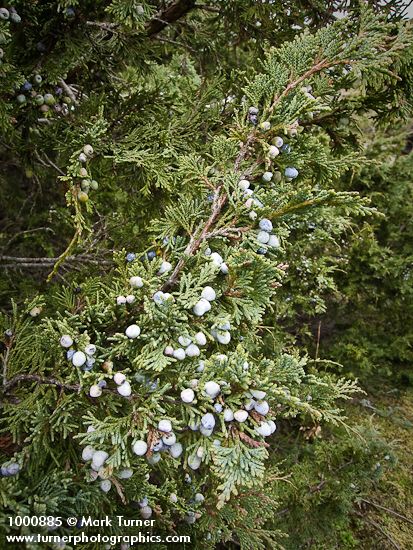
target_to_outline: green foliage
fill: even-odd
[[[330,434],[328,438],[314,436],[314,430],[307,430],[312,443],[300,442],[299,447],[290,435],[283,443],[282,455],[288,457],[285,466],[290,475],[288,481],[282,480],[278,482],[278,496],[281,510],[280,517],[275,519],[274,525],[284,528],[289,534],[283,545],[285,549],[295,548],[308,544],[321,548],[332,548],[338,545],[343,548],[356,548],[358,542],[352,531],[354,502],[366,495],[373,485],[378,485],[386,474],[395,465],[383,457],[389,457],[389,448],[377,432],[366,425],[357,427],[360,435],[347,437],[341,433]],[[383,467],[378,464],[384,462]]]
[[[346,250],[344,269],[337,277],[341,298],[333,300],[328,316],[333,315],[339,324],[325,339],[326,348],[353,371],[361,368],[365,372],[397,373],[408,381],[410,376],[409,371],[404,368],[412,359],[411,341],[413,325],[411,273],[412,257],[410,244],[412,239],[410,219],[411,219],[412,187],[411,183],[412,157],[402,152],[404,133],[372,131],[365,140],[369,156],[374,157],[380,154],[382,164],[380,170],[373,168],[363,170],[358,181],[360,192],[369,197],[386,218],[372,218],[369,223],[364,221],[352,237]],[[340,330],[340,344],[337,343],[336,329]],[[330,323],[326,317],[322,322]]]
[[[0,451],[3,463],[18,462],[21,473],[0,480],[2,518],[15,514],[139,516],[139,503],[146,497],[156,517],[156,532],[190,534],[195,548],[294,548],[303,542],[355,544],[348,527],[355,496],[352,479],[368,487],[375,459],[385,447],[377,434],[346,419],[359,387],[352,374],[386,361],[411,360],[411,230],[399,220],[411,218],[411,155],[401,156],[399,127],[412,116],[412,30],[396,0],[382,10],[350,1],[348,18],[335,20],[334,12],[348,3],[284,2],[146,2],[118,1],[15,3],[23,24],[0,20],[0,36],[4,51],[0,89],[1,162],[0,197],[5,213],[0,234],[3,314],[1,318],[3,376]],[[163,421],[169,420],[183,454],[169,453]],[[259,239],[259,220],[271,221],[273,245]],[[91,449],[108,453],[104,463],[97,466],[81,453]],[[316,511],[317,519],[301,534],[295,528]],[[323,323],[339,327],[324,344]],[[137,441],[146,441],[147,453],[137,456],[133,449]],[[76,366],[72,353],[86,351],[96,347]],[[328,475],[314,491],[311,486],[324,470]],[[212,381],[220,387],[214,396],[206,389]],[[140,328],[133,338],[126,330],[136,324]],[[181,397],[184,390],[194,393],[188,403]],[[210,286],[216,295],[199,300]],[[226,421],[222,409],[239,415]],[[202,504],[193,498],[197,492],[206,496]],[[346,378],[338,361],[351,368]],[[287,177],[290,168],[297,168],[298,177]],[[384,281],[373,302],[378,279]],[[321,327],[314,347],[314,327]],[[109,493],[99,490],[110,480]],[[331,519],[333,535],[324,529]]]

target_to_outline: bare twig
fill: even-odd
[[[411,524],[413,524],[413,520],[389,508],[385,507],[381,505],[367,500],[362,498],[360,501],[365,503],[376,508],[381,509]]]
[[[212,6],[205,4],[196,4],[195,8],[200,9],[206,11],[208,11],[214,13],[220,13],[221,11],[219,7]]]
[[[319,352],[320,341],[321,331],[321,321],[320,319],[318,326],[317,336],[317,340],[315,356],[315,360],[317,361]]]
[[[196,7],[195,0],[178,0],[170,4],[160,12],[151,20],[147,23],[146,31],[148,36],[152,36],[157,34],[170,24],[185,16],[191,10]]]
[[[51,125],[52,124],[52,120],[56,120],[54,119],[52,119],[41,117],[37,119],[37,122],[43,124]]]
[[[6,350],[3,356],[3,387],[5,387],[7,382],[7,374],[8,360],[9,358],[12,341],[12,339],[6,347]]]
[[[5,392],[9,391],[9,390],[20,382],[37,382],[38,384],[53,385],[61,388],[79,392],[82,387],[78,384],[68,384],[53,378],[44,378],[38,375],[30,374],[20,374],[15,376],[8,381],[4,384],[3,388]]]
[[[196,50],[187,44],[171,39],[163,37],[158,36],[154,36],[155,39],[160,42],[168,43],[173,44],[186,49],[191,52],[196,53]]]
[[[240,237],[241,234],[246,232],[251,229],[248,225],[243,227],[229,227],[218,229],[215,230],[209,233],[204,237],[207,239],[212,238],[218,236],[224,236],[232,238]]]
[[[320,492],[323,487],[327,482],[327,480],[326,479],[322,479],[318,484],[310,487],[309,489],[309,493],[311,493]]]
[[[117,23],[102,22],[90,21],[86,21],[86,25],[90,26],[94,26],[102,29],[103,30],[111,32],[116,32],[115,28],[119,27]]]
[[[78,105],[79,103],[72,89],[63,79],[64,78],[59,78],[58,81],[59,83],[65,91],[75,105]]]
[[[36,151],[35,153],[36,157],[43,166],[50,166],[54,168],[59,174],[64,176],[65,174],[47,155],[46,153],[43,153],[46,160],[46,161],[40,157],[39,153]]]
[[[26,257],[18,257],[2,255],[0,258],[0,268],[17,268],[28,267],[32,268],[41,267],[45,267],[49,268],[59,260],[59,257],[51,257],[53,258],[43,257],[34,258]],[[85,264],[106,265],[108,266],[113,264],[111,260],[100,259],[86,255],[80,255],[76,256],[68,256],[65,261],[70,264]]]
[[[123,491],[123,488],[120,482],[115,477],[111,477],[110,479],[115,487],[118,494],[123,504],[126,505],[127,503],[127,501]]]
[[[169,4],[162,10],[157,13],[146,25],[146,32],[149,37],[153,37],[165,28],[183,17],[194,8],[215,13],[219,13],[220,9],[216,7],[205,5],[207,4],[196,4],[194,0],[177,0],[174,2]],[[96,27],[108,32],[114,33],[118,33],[119,24],[116,23],[91,21],[86,21],[86,25]],[[162,41],[172,43],[190,48],[188,46],[172,40],[162,39]]]
[[[243,432],[234,429],[233,431],[239,438],[240,439],[252,447],[255,448],[263,447],[267,448],[271,445],[263,441],[258,441],[253,439]]]
[[[286,514],[290,512],[289,508],[285,508],[275,514],[275,517],[281,516]]]
[[[357,513],[357,515],[361,517],[365,522],[371,525],[379,531],[392,545],[397,550],[402,550],[400,546],[394,540],[379,524],[368,518],[364,517],[362,513]]]
[[[3,248],[7,250],[14,241],[20,237],[29,234],[41,231],[44,231],[54,233],[53,229],[49,227],[40,227],[32,229],[31,229],[18,232],[13,235],[12,236]],[[0,256],[1,260],[2,256]]]
[[[52,264],[50,262],[44,263],[38,262],[40,263],[28,263],[20,262],[22,263],[9,264],[0,264],[0,269],[19,269],[26,268],[37,269],[41,269],[45,268],[49,269]]]
[[[26,264],[31,263],[52,263],[57,259],[53,258],[42,258],[18,257],[10,256],[2,255],[4,256],[0,256],[0,262],[3,261],[10,261],[17,264],[22,263]]]

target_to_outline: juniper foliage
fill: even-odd
[[[354,113],[375,107],[370,121],[376,128],[411,115],[411,25],[400,19],[362,5],[350,6],[349,17],[335,21],[333,2],[326,14],[318,4],[257,2],[161,3],[118,0],[111,2],[76,2],[15,3],[23,24],[0,21],[3,47],[0,119],[4,170],[0,187],[5,198],[12,188],[18,208],[10,207],[2,237],[3,285],[15,300],[1,318],[3,337],[3,459],[20,464],[20,474],[1,480],[1,499],[6,516],[17,514],[72,515],[137,515],[138,502],[146,497],[155,513],[158,532],[189,532],[200,549],[231,541],[244,548],[282,547],[283,533],[276,519],[283,493],[277,481],[287,472],[274,451],[278,433],[265,440],[264,427],[328,424],[338,429],[346,423],[342,404],[357,392],[356,380],[339,376],[309,356],[290,326],[303,312],[309,316],[326,311],[326,298],[336,287],[341,252],[356,221],[379,219],[379,214],[353,183],[364,170],[381,170],[381,159],[367,153],[345,119],[355,120]],[[167,419],[184,450],[180,457],[170,456],[159,421]],[[108,453],[103,467],[92,468],[81,452],[88,446]],[[97,347],[79,367],[61,344],[61,336],[70,337],[72,353]],[[257,241],[259,220],[271,220],[274,246]],[[132,395],[121,395],[113,375],[123,373]],[[211,285],[216,293],[209,306],[199,305],[203,290]],[[220,407],[246,415],[246,420],[225,421]],[[148,448],[145,458],[132,451],[136,441],[145,441]],[[38,277],[13,281],[15,273],[39,272]],[[193,389],[195,398],[188,404],[180,398],[182,390]],[[183,361],[165,350],[187,348]],[[112,489],[104,495],[98,482],[109,479]],[[137,324],[141,333],[129,338],[127,328]],[[210,381],[220,386],[216,396],[207,391]],[[121,471],[130,466],[134,476],[124,480]],[[203,504],[193,501],[198,491],[207,497]],[[240,188],[241,179],[250,181],[250,191]],[[196,345],[199,331],[207,343]],[[210,434],[211,414],[216,425]],[[298,177],[287,177],[293,167]]]

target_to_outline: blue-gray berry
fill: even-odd
[[[21,18],[19,14],[16,12],[14,11],[10,13],[10,19],[13,23],[17,24],[21,22]]]
[[[154,452],[158,452],[163,450],[164,449],[164,445],[161,439],[154,444],[152,449],[153,449]]]
[[[287,167],[284,172],[286,177],[288,178],[295,179],[298,175],[299,173],[297,169],[293,167]]]
[[[14,476],[18,474],[20,470],[20,467],[18,463],[14,462],[6,466],[2,466],[1,469],[1,473],[2,473],[4,477],[9,477]]]
[[[265,219],[261,219],[259,223],[259,228],[263,231],[267,232],[271,232],[273,228],[272,222],[268,219],[264,218]]]
[[[202,426],[206,429],[208,430],[212,430],[214,428],[215,424],[215,419],[212,413],[207,413],[202,417],[201,422]]]
[[[27,92],[31,90],[32,89],[32,85],[29,81],[25,81],[21,87],[21,89],[23,92]]]

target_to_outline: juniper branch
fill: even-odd
[[[324,58],[309,69],[299,77],[289,83],[280,95],[274,97],[273,101],[269,109],[269,113],[271,114],[275,108],[289,93],[303,82],[315,74],[324,70],[332,67],[338,65],[347,65],[352,63],[352,60],[345,59],[341,59],[332,61]]]
[[[63,78],[59,78],[58,81],[75,105],[78,105],[78,102],[76,97],[74,93],[72,88],[65,82]]]
[[[36,382],[39,384],[54,385],[61,388],[79,392],[81,388],[80,384],[68,384],[60,381],[54,378],[44,378],[38,375],[30,374],[20,374],[15,376],[3,384],[3,388],[4,392],[8,392],[12,387],[16,386],[19,382],[23,381]]]
[[[245,233],[251,229],[248,225],[244,227],[228,227],[214,230],[206,235],[206,239],[212,238],[218,236],[225,236],[230,238],[239,237],[241,233]]]
[[[3,357],[3,386],[6,386],[7,378],[7,373],[8,361],[10,353],[11,347],[11,341],[10,344],[6,346],[6,350]]]
[[[89,21],[90,20],[86,21],[86,25],[90,26],[94,26],[110,32],[116,32],[115,30],[118,25],[119,24],[106,22]]]
[[[147,35],[152,36],[157,34],[167,26],[185,16],[191,10],[196,7],[195,0],[177,0],[177,1],[169,5],[163,10],[157,14],[157,16],[150,20],[146,28]]]
[[[198,237],[192,236],[181,258],[177,264],[172,274],[161,289],[166,290],[174,286],[178,279],[180,273],[185,265],[187,258],[192,256],[199,248],[203,241],[207,239],[211,228],[212,228],[217,221],[222,210],[228,199],[227,195],[224,191],[220,196],[222,190],[222,186],[218,186],[215,193],[212,207],[212,211],[210,216],[203,227],[197,230]],[[240,171],[241,164],[247,154],[250,145],[253,141],[255,136],[255,131],[252,131],[244,142],[234,163],[234,172],[239,173]]]
[[[35,382],[41,385],[50,385],[65,389],[79,393],[81,392],[83,386],[80,384],[69,384],[61,381],[54,378],[45,378],[39,375],[31,374],[18,374],[7,381],[3,380],[3,393],[9,392],[11,388],[15,387],[19,382]],[[118,393],[115,389],[107,388],[103,388],[101,391],[116,394]]]
[[[60,175],[65,176],[65,174],[45,153],[43,153],[45,158],[47,162],[46,162],[42,159],[37,151],[35,153],[36,157],[42,165],[46,166],[50,166],[54,168]]]
[[[60,257],[54,257],[50,258],[46,257],[40,257],[36,258],[7,256],[0,256],[0,269],[10,268],[14,269],[27,268],[49,268],[58,261]],[[70,256],[66,258],[66,263],[72,264],[71,268],[78,264],[112,265],[113,262],[109,260],[98,259],[86,256],[87,255],[80,255],[78,256]]]

